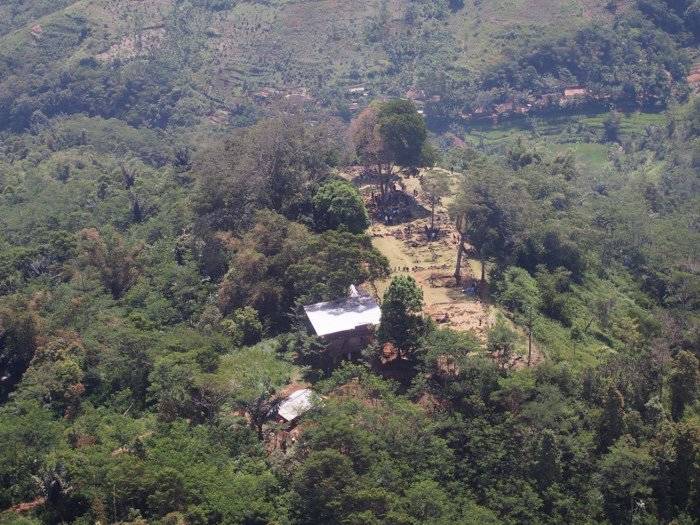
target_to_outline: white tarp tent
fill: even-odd
[[[278,415],[286,421],[290,422],[296,419],[313,408],[316,396],[314,392],[310,389],[302,389],[293,393],[279,404]]]

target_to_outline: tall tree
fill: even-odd
[[[611,447],[610,452],[603,457],[600,469],[600,489],[603,496],[603,506],[607,517],[613,525],[619,525],[637,522],[637,516],[642,523],[648,507],[647,503],[652,491],[650,485],[653,463],[646,450],[637,448],[625,439],[621,439],[620,442]]]
[[[36,476],[44,462],[45,455],[59,448],[63,431],[61,425],[50,411],[35,401],[24,401],[16,403],[0,405],[0,451],[0,507],[5,509],[15,504],[31,500],[37,495]],[[12,521],[12,516],[7,517]]]
[[[700,493],[700,429],[696,426],[681,423],[677,426],[673,446],[675,456],[669,470],[671,499],[676,513],[685,511],[692,516],[700,507],[700,502],[696,501]]]
[[[503,264],[511,259],[522,236],[522,232],[532,213],[532,200],[518,180],[509,172],[494,166],[481,165],[464,177],[457,199],[451,207],[451,213],[461,237],[458,247],[458,263],[455,273],[456,280],[460,282],[461,257],[467,249],[465,243],[469,243],[482,264],[481,281],[485,282],[485,265],[488,260],[495,260]]]
[[[517,333],[509,327],[504,317],[500,315],[492,329],[488,332],[487,349],[493,355],[500,368],[503,373],[515,364],[514,358],[518,337]]]
[[[35,316],[26,311],[26,305],[20,308],[0,308],[0,403],[4,401],[22,377],[34,356],[37,348],[36,337],[37,333]]]
[[[700,386],[700,372],[698,359],[688,351],[681,350],[675,358],[672,372],[669,380],[671,393],[671,413],[674,420],[677,421],[682,418],[686,406],[693,403],[697,399]]]
[[[524,269],[512,266],[507,269],[498,285],[498,300],[516,313],[521,317],[528,329],[528,367],[531,363],[532,351],[532,339],[534,324],[537,314],[542,304],[541,296],[537,281]]]
[[[449,194],[450,190],[450,179],[448,174],[441,170],[432,169],[423,174],[421,185],[423,191],[431,207],[431,217],[430,230],[434,231],[435,206],[440,203],[441,199]]]
[[[197,156],[194,166],[194,171],[197,177],[197,187],[194,197],[196,210],[203,219],[206,226],[215,230],[238,230],[253,223],[256,212],[263,208],[269,208],[289,218],[295,218],[308,208],[312,185],[328,175],[331,166],[337,164],[341,154],[341,148],[335,132],[328,126],[308,126],[297,118],[288,116],[263,120],[251,127],[237,131],[222,144],[215,144]]]
[[[142,269],[138,261],[138,257],[143,249],[143,244],[139,243],[129,246],[118,232],[109,229],[102,235],[97,229],[89,228],[80,231],[78,235],[82,262],[84,266],[91,267],[96,270],[104,287],[110,292],[115,299],[121,298],[126,291],[134,284],[141,273]]]
[[[424,326],[423,320],[420,314],[423,304],[423,292],[412,276],[396,276],[392,280],[384,296],[381,307],[382,313],[381,322],[378,333],[381,342],[391,342],[404,351],[408,351],[416,345],[421,332]]]
[[[340,523],[347,514],[350,501],[348,495],[354,490],[357,476],[348,457],[332,449],[313,451],[298,470],[292,481],[292,487],[298,496],[299,514],[299,523],[303,525],[331,525]]]
[[[423,149],[427,136],[427,130],[425,122],[411,100],[397,99],[382,103],[379,108],[378,117],[379,132],[385,145],[396,163],[404,167],[414,167],[421,164]]]
[[[394,166],[413,167],[421,164],[427,133],[425,122],[418,113],[414,104],[406,100],[393,100],[384,102],[375,102],[363,111],[351,124],[351,136],[358,158],[367,166],[375,169],[379,191],[383,195],[387,192],[394,175]]]
[[[258,439],[262,441],[264,437],[263,430],[263,425],[269,418],[271,413],[277,405],[277,401],[273,397],[275,390],[269,380],[258,382],[257,388],[257,392],[244,398],[240,398],[237,403],[247,414],[250,426],[256,433]]]
[[[304,304],[337,298],[346,293],[350,284],[366,282],[386,275],[388,263],[385,258],[374,249],[369,237],[341,231],[330,230],[320,234],[314,234],[301,224],[289,221],[278,214],[268,210],[257,213],[255,225],[239,239],[234,240],[229,272],[224,277],[219,288],[219,306],[226,315],[241,307],[250,306],[258,311],[263,322],[269,324],[273,330],[288,326],[292,306],[299,302]]]
[[[616,111],[612,111],[604,121],[603,124],[604,128],[603,139],[606,142],[618,142],[620,138],[621,117],[620,113]]]
[[[461,202],[450,210],[454,217],[455,227],[458,234],[458,241],[457,250],[458,250],[454,275],[457,285],[461,285],[462,274],[461,270],[465,254],[468,253],[469,249],[467,245],[468,239],[468,228],[469,224],[465,206],[463,209],[464,202]]]
[[[537,449],[536,461],[533,470],[533,474],[540,492],[543,496],[544,510],[546,514],[551,514],[553,507],[553,499],[550,494],[550,489],[556,484],[560,482],[562,473],[561,464],[561,451],[554,432],[547,428],[543,433]]]
[[[598,434],[598,441],[599,449],[606,452],[613,444],[624,432],[624,400],[622,394],[615,387],[611,386],[608,390],[604,403],[603,412],[599,423]]]
[[[537,451],[536,462],[534,468],[534,475],[539,487],[541,491],[544,491],[552,485],[560,480],[561,472],[561,463],[560,451],[554,433],[550,430],[545,430],[542,435]]]

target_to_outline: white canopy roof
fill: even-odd
[[[371,296],[357,295],[342,300],[320,303],[304,307],[305,312],[311,323],[317,336],[325,336],[346,331],[350,331],[358,327],[371,325],[375,326],[379,324],[381,319],[381,308]]]

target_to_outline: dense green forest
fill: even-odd
[[[646,0],[619,2],[409,0],[348,2],[209,0],[134,2],[11,0],[0,4],[0,523],[22,525],[59,523],[348,525],[487,524],[700,524],[700,98],[688,76],[699,54],[700,0]],[[459,329],[429,313],[430,292],[417,268],[401,267],[377,239],[393,218],[398,198],[419,208],[421,222],[392,225],[426,235],[418,249],[449,246],[445,270],[460,303],[494,312],[483,330]],[[303,306],[344,297],[355,284],[379,299],[382,319],[371,342],[349,359],[331,359],[328,342],[311,331]],[[496,126],[464,124],[459,115],[484,107],[560,91],[574,85],[586,86],[590,100]],[[313,405],[291,426],[278,409],[293,389],[313,389]],[[403,95],[408,89],[425,91],[424,113]],[[273,103],[256,95],[263,88],[281,93]]]

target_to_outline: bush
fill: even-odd
[[[360,233],[366,230],[370,224],[369,216],[359,193],[356,188],[349,183],[341,180],[333,180],[322,185],[312,200],[314,221],[315,226],[318,231],[333,229],[344,228],[353,233]]]

